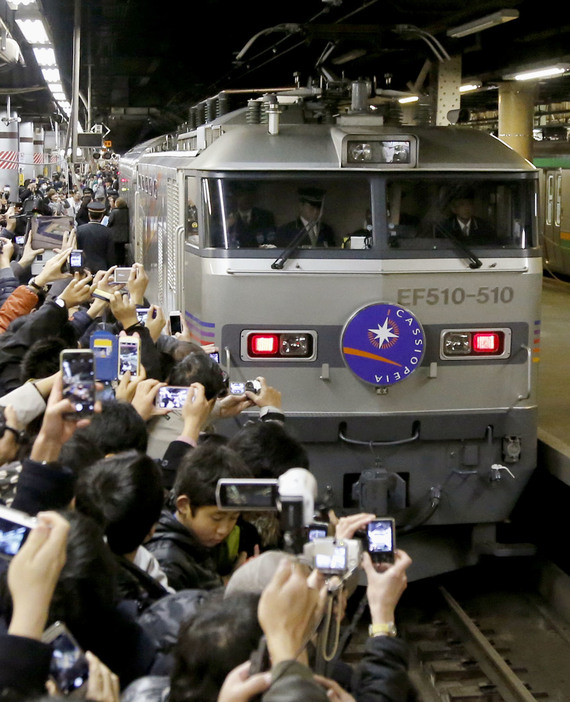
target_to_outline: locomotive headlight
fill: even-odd
[[[371,143],[361,142],[349,142],[348,147],[348,161],[358,163],[371,161],[373,156],[373,151]]]
[[[471,350],[471,336],[469,333],[459,332],[455,332],[446,332],[443,336],[442,343],[442,347],[444,355],[450,355],[452,356],[469,354]]]
[[[305,334],[280,334],[281,352],[284,357],[285,356],[306,357],[312,355],[312,337]]]
[[[510,357],[511,345],[511,330],[507,328],[499,329],[468,329],[442,330],[440,340],[440,355],[441,359],[456,360],[491,359],[504,359]]]
[[[296,361],[307,361],[316,359],[316,341],[317,335],[315,331],[299,330],[288,330],[279,329],[275,330],[246,330],[241,333],[241,358],[251,360],[271,360],[280,361],[288,359]]]

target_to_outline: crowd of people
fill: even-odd
[[[0,237],[0,425],[0,497],[6,508],[37,519],[17,555],[0,560],[0,691],[5,698],[21,701],[65,694],[52,671],[53,647],[42,639],[48,626],[62,621],[86,656],[89,674],[81,689],[87,698],[98,701],[244,702],[248,700],[321,702],[402,702],[415,699],[405,642],[395,634],[395,608],[406,586],[410,556],[398,549],[392,564],[374,564],[364,548],[358,571],[331,579],[289,546],[278,511],[248,512],[218,507],[216,489],[219,479],[278,478],[293,468],[311,471],[307,450],[288,428],[280,391],[259,376],[256,390],[231,395],[228,376],[215,359],[215,349],[196,344],[184,322],[182,333],[170,333],[166,311],[147,298],[148,276],[142,264],[132,263],[127,283],[114,283],[115,261],[103,260],[72,274],[65,265],[73,248],[88,248],[90,232],[81,237],[79,198],[74,193],[66,211],[75,211],[76,227],[36,276],[30,272],[37,255],[29,240],[21,247],[15,244],[10,213]],[[98,381],[94,412],[81,415],[66,393],[60,362],[62,351],[94,349],[93,334],[104,331],[114,338],[138,337],[141,372]],[[319,648],[320,625],[331,602],[341,623],[348,594],[364,593],[355,583],[362,572],[366,575],[365,593],[371,632],[361,661],[353,666],[337,656],[322,669]],[[330,512],[318,515],[338,540],[355,539],[376,514],[336,515]],[[156,399],[163,387],[187,387],[186,399],[180,408],[158,407]],[[217,430],[220,419],[248,417],[230,437]],[[110,189],[97,179],[90,202],[102,203],[101,192]],[[140,308],[149,309],[145,322],[136,313]]]
[[[73,227],[95,224],[107,227],[98,231],[99,242],[95,247],[91,242],[91,248],[104,252],[104,259],[98,263],[105,268],[115,264],[124,267],[131,257],[128,247],[129,241],[129,211],[127,201],[120,196],[118,178],[116,168],[104,171],[99,171],[91,176],[85,176],[73,186],[57,172],[50,178],[41,176],[25,180],[16,193],[12,193],[7,185],[0,196],[0,222],[7,230],[3,233],[10,238],[18,237],[21,242],[29,231],[31,218],[35,215],[56,217],[63,216],[70,218]],[[97,227],[92,228],[92,233],[83,237],[91,241],[97,234]],[[92,269],[96,262],[90,261]]]

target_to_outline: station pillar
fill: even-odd
[[[536,84],[524,84],[514,81],[507,81],[500,84],[499,89],[498,111],[499,115],[498,126],[498,137],[526,159],[532,161],[532,155],[534,109],[536,97]]]
[[[24,179],[36,178],[38,170],[41,172],[34,163],[34,126],[32,122],[21,122],[19,132],[20,164],[20,169],[23,174]]]
[[[18,124],[16,121],[10,121],[5,111],[0,113],[0,191],[6,186],[10,187],[11,197],[17,198],[19,183],[19,175],[18,171],[19,163],[19,157]]]
[[[33,150],[33,160],[39,175],[40,171],[45,176],[49,175],[46,165],[45,152],[44,146],[45,136],[43,127],[34,127]]]

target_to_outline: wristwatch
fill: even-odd
[[[369,636],[371,637],[382,636],[397,637],[397,630],[393,621],[386,623],[371,624],[369,627]]]
[[[40,286],[36,283],[35,278],[31,278],[29,282],[28,281],[28,286],[30,286],[34,288],[38,293],[47,293],[49,289],[47,285],[42,287],[43,286]]]

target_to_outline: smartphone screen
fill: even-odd
[[[241,395],[239,394],[244,394],[246,387],[244,382],[230,382],[229,388],[230,392],[230,394]]]
[[[180,312],[177,311],[170,313],[170,331],[171,335],[178,333],[182,333],[182,325],[181,316]]]
[[[390,563],[394,562],[395,540],[395,524],[393,519],[388,518],[371,521],[367,526],[368,549],[373,562],[386,562]]]
[[[72,250],[69,257],[69,266],[72,272],[78,271],[82,271],[84,267],[84,258],[82,250]]]
[[[67,695],[82,687],[89,678],[89,665],[83,652],[64,625],[58,622],[45,632],[42,640],[50,644],[53,651],[50,667],[50,676],[55,682],[60,693]]]
[[[142,308],[137,308],[136,311],[137,318],[140,324],[145,325],[148,317],[149,312],[149,308],[144,308],[140,307]]]
[[[118,372],[118,376],[119,378],[129,371],[130,371],[132,377],[139,375],[139,360],[140,346],[139,339],[135,337],[126,337],[124,338],[119,338],[119,349]]]
[[[16,510],[12,510],[6,507],[0,507],[0,556],[8,559],[16,555],[27,538],[35,523],[35,519]]]
[[[80,350],[74,351],[69,350],[61,352],[61,368],[63,379],[63,397],[70,400],[74,406],[74,413],[78,416],[85,416],[93,413],[95,401],[95,386],[94,355],[91,350]]]
[[[158,393],[156,401],[157,407],[163,409],[179,409],[183,407],[190,389],[189,387],[183,387],[167,386],[161,388]]]

